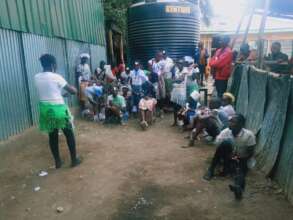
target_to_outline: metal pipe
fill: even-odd
[[[266,22],[270,5],[271,1],[272,0],[266,0],[265,3],[265,5],[263,13],[260,27],[258,35],[258,63],[257,67],[259,68],[263,68],[264,54],[264,41],[263,37],[265,29]]]

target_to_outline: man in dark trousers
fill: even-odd
[[[228,80],[231,74],[232,68],[233,53],[230,47],[229,48],[230,37],[226,36],[222,36],[224,37],[221,37],[220,42],[221,48],[218,49],[215,54],[211,59],[209,63],[210,67],[214,69],[215,71],[215,85],[217,92],[218,97],[221,98],[226,91],[227,89]]]
[[[66,81],[61,75],[56,73],[57,65],[56,59],[53,55],[45,54],[40,57],[40,61],[43,68],[43,72],[36,74],[34,78],[36,88],[38,92],[39,98],[39,109],[40,113],[39,120],[39,126],[41,131],[48,133],[49,137],[49,145],[53,156],[55,161],[55,165],[56,169],[61,168],[62,162],[59,152],[59,146],[58,141],[59,137],[58,132],[61,129],[65,135],[71,158],[71,166],[74,167],[80,164],[81,162],[80,158],[77,157],[76,152],[76,146],[75,137],[73,129],[72,119],[73,119],[69,109],[64,100],[62,95],[65,90],[68,93],[73,95],[77,93],[77,91],[73,86],[69,85]]]
[[[216,167],[223,161],[223,170],[221,174],[223,176],[230,174],[236,174],[240,175],[243,183],[245,183],[244,179],[247,173],[248,169],[247,164],[248,160],[252,157],[256,143],[255,134],[254,136],[253,132],[244,128],[245,123],[245,119],[243,115],[237,114],[232,117],[229,122],[229,127],[225,129],[217,136],[216,140],[217,148],[207,173],[205,174],[204,179],[210,181],[214,175]],[[241,197],[244,189],[244,184],[241,186],[231,185],[230,187],[232,191],[237,192],[237,196]]]

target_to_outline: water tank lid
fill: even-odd
[[[136,3],[133,4],[129,7],[134,7],[143,5],[147,4],[160,3],[178,3],[182,2],[180,3],[185,2],[185,3],[187,2],[191,3],[190,1],[186,0],[156,0],[152,1],[148,1],[150,2],[143,1]]]

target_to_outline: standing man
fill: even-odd
[[[233,53],[230,47],[229,48],[230,37],[226,36],[223,36],[220,41],[221,48],[217,49],[216,53],[215,54],[211,59],[209,64],[211,68],[214,68],[215,72],[215,85],[217,92],[218,97],[221,98],[226,91],[227,89],[228,80],[231,74],[232,68]]]
[[[174,63],[172,59],[168,56],[166,51],[164,49],[163,51],[163,58],[164,66],[163,70],[164,78],[165,87],[166,95],[165,104],[164,102],[166,109],[168,106],[169,108],[171,103],[170,102],[171,94],[173,87],[172,72],[173,66],[174,68]]]
[[[266,57],[266,61],[271,61],[271,63],[267,64],[271,72],[279,73],[284,74],[289,74],[289,60],[288,55],[285,54],[281,52],[281,46],[280,42],[274,42],[271,47],[271,55],[270,53],[268,57]]]
[[[164,66],[163,53],[162,51],[158,51],[156,54],[155,58],[152,59],[148,61],[149,69],[149,70],[151,73],[149,77],[150,77],[150,80],[153,84],[156,90],[156,97],[158,101],[158,105],[160,112],[159,111],[161,118],[163,115],[162,116],[163,110],[163,104],[166,97],[165,83],[163,74],[164,70]]]
[[[81,61],[80,62],[76,69],[76,76],[78,84],[79,90],[79,97],[81,109],[83,111],[85,108],[85,104],[87,99],[84,92],[86,87],[88,86],[88,82],[90,81],[91,77],[91,71],[90,67],[87,62],[90,58],[90,55],[86,53],[82,53],[80,56]]]
[[[76,156],[76,146],[74,132],[73,133],[72,117],[68,107],[67,107],[62,96],[62,90],[63,90],[71,94],[76,94],[77,90],[73,86],[69,85],[61,75],[55,73],[57,66],[55,57],[49,54],[45,54],[40,57],[40,61],[43,68],[43,72],[37,74],[34,78],[36,87],[39,95],[39,107],[40,113],[39,124],[40,130],[49,133],[49,143],[51,151],[55,161],[56,170],[62,166],[62,162],[59,153],[58,137],[58,133],[59,129],[62,129],[67,141],[67,144],[70,152],[71,160],[71,166],[74,167],[80,164],[81,160]]]
[[[141,68],[141,66],[139,62],[137,61],[136,60],[134,64],[134,69],[131,71],[130,76],[130,81],[132,90],[133,102],[133,107],[132,111],[133,113],[137,113],[138,112],[138,108],[139,102],[141,98],[142,89],[142,85],[148,80],[144,72]]]
[[[203,82],[204,78],[206,75],[206,68],[208,61],[209,56],[208,52],[206,48],[204,48],[204,46],[202,42],[199,42],[199,46],[198,44],[199,50],[199,58],[198,65],[200,72],[200,85],[203,86]],[[207,79],[208,78],[204,79],[207,80]]]

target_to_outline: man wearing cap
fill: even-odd
[[[130,73],[130,81],[132,90],[133,102],[133,107],[132,111],[133,113],[137,113],[138,112],[138,108],[139,102],[141,98],[142,89],[142,85],[148,80],[144,72],[141,68],[141,66],[139,62],[137,61],[136,60],[134,64],[134,68]]]
[[[80,56],[81,61],[80,62],[76,69],[76,74],[77,82],[79,89],[79,98],[81,107],[81,111],[85,109],[85,104],[87,100],[86,95],[85,97],[84,91],[88,84],[91,78],[91,71],[90,67],[87,62],[90,58],[90,55],[86,53],[82,53]]]

